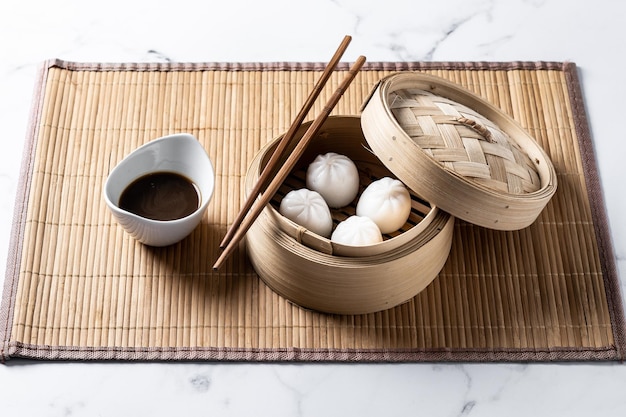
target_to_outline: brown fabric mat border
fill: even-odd
[[[582,89],[577,68],[574,63],[565,63],[563,68],[570,94],[570,100],[574,117],[575,128],[578,140],[588,193],[590,197],[590,203],[601,263],[608,304],[611,312],[610,316],[616,344],[617,358],[623,361],[626,357],[626,322],[624,316],[623,304],[618,273],[615,261],[615,254],[611,237],[603,192],[599,175],[596,157],[594,151],[592,138],[588,122]]]
[[[25,211],[27,207],[33,159],[33,153],[38,135],[36,122],[42,111],[44,89],[48,70],[53,67],[71,70],[116,71],[185,71],[210,70],[251,71],[284,70],[316,71],[324,69],[325,63],[267,62],[241,63],[82,63],[52,59],[43,64],[36,80],[33,97],[33,106],[26,135],[20,180],[18,185],[2,300],[0,307],[0,360],[4,363],[7,359],[23,357],[59,360],[191,361],[196,360],[221,361],[284,362],[424,362],[428,361],[481,362],[624,360],[626,356],[626,327],[618,275],[598,170],[576,65],[570,62],[537,61],[483,62],[367,62],[363,70],[412,70],[429,69],[486,70],[545,69],[562,70],[566,75],[575,125],[581,151],[601,260],[615,343],[614,348],[550,349],[546,350],[504,349],[481,349],[383,350],[275,349],[195,348],[101,348],[54,346],[38,346],[9,341],[19,274],[17,270],[21,257]],[[338,70],[350,68],[348,63],[339,63]]]
[[[46,64],[41,67],[35,82],[32,103],[32,107],[27,128],[22,156],[21,169],[16,192],[12,227],[7,258],[5,279],[0,308],[0,353],[0,362],[4,363],[11,353],[11,349],[8,344],[11,329],[19,276],[19,264],[22,254],[25,220],[33,168],[35,146],[38,135],[38,127],[37,122],[43,110],[44,89],[50,64]]]
[[[10,343],[11,353],[5,359],[22,357],[29,358],[37,358],[54,361],[93,361],[112,360],[135,361],[217,361],[244,362],[318,362],[387,363],[440,362],[557,362],[584,361],[607,361],[616,360],[614,350],[608,348],[588,349],[584,348],[576,349],[557,348],[551,349],[493,349],[489,350],[477,349],[431,349],[427,350],[405,349],[375,349],[363,350],[341,349],[263,348],[258,349],[190,347],[172,348],[168,347],[158,348],[126,348],[122,347],[110,348],[42,346],[19,343]]]
[[[280,70],[297,71],[322,71],[327,64],[320,62],[195,62],[171,62],[163,63],[145,62],[111,63],[73,62],[56,59],[51,59],[44,64],[44,70],[54,67],[70,70],[97,71],[193,71],[212,70],[235,71],[276,71]],[[486,61],[464,62],[460,61],[422,62],[368,62],[363,65],[362,70],[374,70],[401,71],[427,69],[460,70],[508,70],[527,69],[560,70],[567,71],[571,65],[575,71],[575,63],[548,61],[514,61],[506,62]],[[337,65],[336,70],[348,70],[351,64],[347,62],[341,62]]]

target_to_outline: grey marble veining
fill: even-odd
[[[3,133],[0,172],[0,269],[5,270],[13,207],[35,78],[39,64],[50,57],[74,61],[124,62],[133,61],[327,61],[344,34],[354,36],[344,60],[353,60],[362,53],[371,61],[503,61],[520,60],[574,61],[579,67],[623,289],[626,266],[626,198],[624,193],[622,160],[626,152],[622,123],[623,109],[618,100],[625,96],[623,40],[626,36],[626,6],[621,1],[519,0],[460,0],[446,1],[398,0],[348,0],[296,1],[286,0],[211,2],[180,0],[175,2],[112,0],[106,2],[25,0],[0,4],[0,124]],[[245,415],[292,416],[376,416],[387,415],[470,416],[621,416],[626,415],[626,368],[621,364],[326,364],[114,363],[110,364],[46,363],[19,362],[0,366],[0,416],[113,416],[136,415],[236,416]]]

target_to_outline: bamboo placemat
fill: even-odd
[[[451,255],[442,272],[428,288],[407,303],[384,312],[359,316],[336,316],[307,311],[281,298],[262,283],[248,262],[243,243],[218,273],[212,270],[219,243],[242,202],[242,180],[250,161],[262,145],[285,131],[323,69],[323,64],[296,63],[220,64],[96,64],[49,61],[43,66],[37,85],[16,206],[0,320],[1,358],[94,360],[369,361],[509,361],[620,360],[624,358],[625,330],[618,280],[576,66],[571,63],[545,62],[473,63],[367,63],[332,114],[355,114],[378,79],[395,71],[421,70],[460,83],[510,114],[532,134],[549,154],[557,170],[559,190],[534,225],[517,232],[492,232],[457,219]],[[185,131],[197,136],[213,160],[217,175],[216,192],[204,221],[189,238],[169,248],[152,249],[132,241],[114,221],[101,198],[103,182],[112,167],[134,148],[158,136]],[[341,80],[349,65],[342,63],[316,105],[324,104]],[[310,119],[322,109],[314,107]]]

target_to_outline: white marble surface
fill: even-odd
[[[159,1],[19,0],[0,3],[0,126],[2,130],[0,165],[0,270],[4,271],[22,148],[30,109],[32,89],[38,65],[48,57],[76,61],[327,61],[344,34],[354,38],[343,60],[351,61],[363,53],[369,60],[500,61],[523,60],[573,61],[579,66],[621,278],[626,281],[626,206],[621,159],[626,153],[622,98],[626,96],[625,75],[626,4],[618,0],[441,0],[327,0],[205,1],[195,0]],[[506,416],[549,415],[590,416],[626,416],[626,366],[619,364],[390,364],[370,365],[304,364],[22,363],[0,365],[0,416],[108,416],[141,415],[161,416],[258,415],[285,416],[353,415]]]

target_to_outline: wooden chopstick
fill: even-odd
[[[273,196],[295,165],[312,139],[318,132],[339,100],[356,76],[358,72],[365,62],[366,58],[361,55],[355,62],[350,69],[339,86],[330,98],[320,113],[312,123],[278,172],[271,181],[262,195],[256,201],[250,213],[245,217],[227,246],[214,264],[213,269],[218,270],[235,248],[264,208],[269,202]],[[269,167],[271,172],[275,167]]]
[[[305,102],[300,111],[279,143],[272,155],[255,186],[244,203],[233,223],[220,244],[220,248],[225,248],[232,239],[241,223],[253,204],[259,194],[263,192],[269,182],[272,171],[272,167],[276,166],[279,160],[291,142],[293,137],[316,100],[348,46],[351,40],[351,36],[345,36],[341,43]]]

